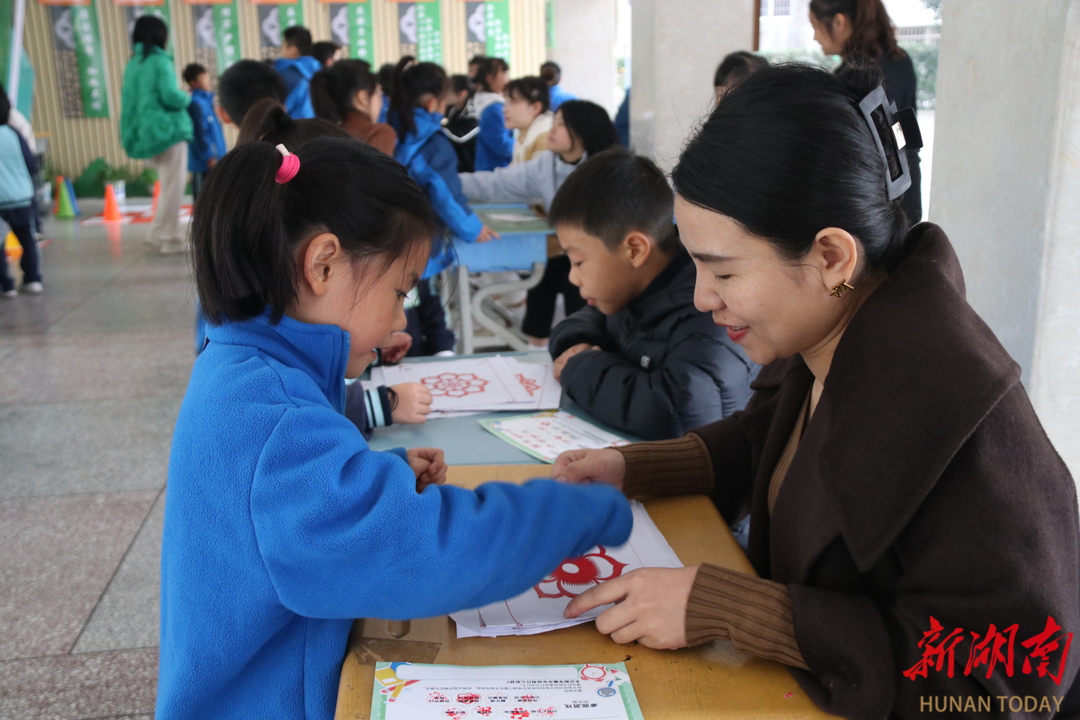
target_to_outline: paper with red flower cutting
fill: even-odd
[[[578,558],[566,559],[538,584],[515,598],[451,615],[458,625],[458,637],[516,635],[531,635],[590,621],[612,605],[602,606],[572,620],[563,618],[563,611],[572,598],[597,585],[643,567],[683,567],[681,563],[649,516],[643,505],[635,501],[631,503],[634,521],[631,537],[627,543],[617,547],[597,546]]]

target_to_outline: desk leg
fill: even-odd
[[[474,352],[473,320],[472,315],[470,297],[469,271],[467,266],[459,265],[458,270],[457,292],[458,296],[458,307],[461,320],[462,346],[462,353],[468,355]]]
[[[485,346],[505,344],[518,351],[527,350],[529,346],[523,334],[515,328],[508,328],[498,319],[492,317],[485,312],[484,303],[492,294],[507,293],[519,290],[528,290],[538,285],[541,280],[545,267],[544,263],[534,263],[532,273],[528,278],[514,282],[496,283],[479,288],[473,296],[471,302],[471,307],[462,311],[474,317],[476,322],[490,330],[496,339],[494,343],[486,341]]]
[[[406,620],[404,621],[388,621],[387,627],[387,631],[394,639],[399,639],[409,634],[411,630],[411,620]]]

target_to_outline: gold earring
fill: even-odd
[[[830,295],[841,299],[845,292],[856,288],[846,283],[846,278],[833,287]]]

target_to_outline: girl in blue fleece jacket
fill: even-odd
[[[436,615],[512,597],[539,581],[560,562],[595,545],[624,543],[633,521],[619,492],[604,486],[568,486],[541,479],[522,486],[492,483],[472,491],[446,486],[442,452],[431,448],[372,452],[355,426],[343,415],[346,378],[357,377],[406,322],[401,302],[423,272],[435,226],[425,194],[396,161],[353,139],[326,138],[305,143],[299,158],[267,143],[244,144],[225,156],[208,178],[192,221],[193,260],[200,303],[209,322],[207,346],[196,361],[176,425],[170,461],[162,552],[161,649],[156,719],[298,718],[329,720],[334,714],[338,677],[353,617],[403,619]]]

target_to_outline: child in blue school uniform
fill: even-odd
[[[22,291],[29,294],[40,294],[43,290],[39,266],[39,251],[32,231],[34,190],[32,176],[37,170],[37,161],[26,142],[8,123],[11,105],[4,87],[0,84],[0,217],[11,229],[23,249],[20,261],[23,274]],[[12,298],[18,295],[14,280],[9,276],[6,259],[0,246],[0,298]]]
[[[227,149],[221,126],[214,107],[214,93],[210,91],[210,82],[209,75],[205,67],[195,62],[184,67],[182,78],[188,86],[192,96],[192,101],[188,108],[193,127],[193,138],[188,147],[188,171],[192,173],[192,185],[193,199],[197,199],[205,180],[207,174],[224,155]]]
[[[315,118],[310,96],[310,81],[314,74],[322,69],[322,65],[312,54],[313,43],[310,31],[302,26],[294,26],[285,29],[282,34],[282,56],[274,61],[274,68],[281,76],[285,82],[287,94],[285,101],[285,107],[291,117],[295,119]]]
[[[628,538],[633,518],[621,493],[607,486],[573,486],[542,479],[519,486],[491,482],[472,491],[443,485],[446,469],[441,450],[429,448],[374,452],[344,414],[345,379],[358,376],[405,323],[402,302],[423,271],[436,227],[427,198],[399,163],[352,138],[311,140],[296,154],[262,141],[242,145],[225,156],[209,177],[191,223],[193,262],[200,301],[210,323],[207,347],[197,359],[176,425],[170,460],[162,552],[161,647],[156,720],[254,718],[332,719],[340,669],[353,617],[404,619],[438,615],[511,597],[533,585],[562,561],[597,544],[620,544]]]
[[[475,171],[489,171],[509,165],[513,159],[514,141],[512,132],[506,127],[503,109],[504,103],[503,90],[508,81],[508,64],[500,57],[485,57],[479,60],[477,72],[473,79],[477,89],[471,100],[472,112],[479,120],[479,129],[476,139],[475,162]]]

